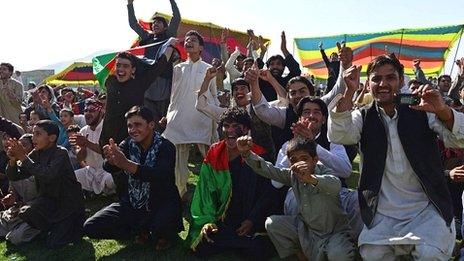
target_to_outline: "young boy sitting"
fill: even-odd
[[[82,227],[85,216],[82,190],[80,185],[77,181],[68,156],[66,149],[57,146],[56,143],[59,133],[57,124],[49,120],[41,120],[36,123],[33,129],[33,138],[34,150],[28,155],[23,147],[16,139],[9,139],[6,148],[9,161],[6,173],[8,178],[12,181],[22,180],[34,176],[37,189],[37,198],[20,209],[18,217],[27,223],[31,227],[47,233],[47,247],[56,248],[81,239],[82,235]]]
[[[280,216],[274,215],[267,218],[265,225],[268,234],[282,259],[295,254],[299,260],[353,260],[355,248],[350,236],[348,222],[340,204],[339,193],[341,189],[341,181],[333,175],[332,170],[321,164],[317,164],[318,158],[316,151],[316,142],[295,138],[290,141],[287,148],[287,155],[291,164],[290,169],[281,169],[274,167],[272,163],[266,161],[251,151],[252,143],[251,138],[246,135],[237,139],[237,147],[247,164],[258,174],[292,187],[298,204],[299,214],[295,216]]]

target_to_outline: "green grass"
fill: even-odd
[[[58,250],[48,250],[45,246],[44,238],[19,246],[15,246],[4,241],[0,242],[0,260],[177,260],[200,260],[189,254],[188,251],[181,242],[174,247],[165,251],[155,252],[153,243],[141,246],[136,244],[132,241],[102,240],[95,240],[84,237],[81,243],[70,245]],[[202,159],[198,151],[192,151],[190,161],[189,167],[192,172],[188,181],[189,193],[192,193],[198,180],[198,175]],[[103,207],[115,201],[117,197],[99,197],[86,201],[86,207],[89,211],[89,216]],[[356,188],[359,175],[359,158],[356,158],[353,167],[353,174],[347,181],[350,188]],[[232,253],[223,253],[212,257],[207,260],[240,260],[240,258]],[[184,207],[184,224],[185,230],[179,233],[180,240],[184,240],[187,235],[189,225],[187,221],[189,205]],[[279,260],[276,256],[275,260]]]

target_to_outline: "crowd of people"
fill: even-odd
[[[226,29],[221,36],[221,57],[215,57],[211,65],[200,58],[206,44],[201,34],[192,30],[181,36],[176,36],[181,17],[176,1],[170,0],[174,18],[154,17],[151,30],[146,31],[138,25],[132,0],[128,0],[129,25],[140,37],[140,45],[161,44],[151,64],[127,52],[117,54],[113,73],[106,79],[105,88],[95,91],[43,84],[24,90],[22,83],[14,79],[14,67],[9,63],[0,63],[0,131],[2,135],[0,158],[0,235],[15,245],[28,242],[43,234],[48,248],[58,248],[81,240],[83,236],[98,239],[133,239],[140,244],[152,243],[156,252],[180,243],[178,233],[184,230],[182,207],[189,206],[189,229],[186,244],[194,256],[205,257],[231,250],[248,259],[267,259],[277,255],[281,258],[295,256],[299,260],[352,260],[359,256],[365,260],[393,260],[406,255],[416,260],[448,260],[452,257],[456,239],[462,239],[464,175],[464,58],[455,62],[460,71],[454,80],[448,75],[427,79],[418,60],[413,61],[415,80],[405,76],[403,66],[394,54],[381,54],[368,63],[365,82],[361,82],[361,66],[352,65],[353,51],[343,43],[337,43],[338,51],[327,56],[321,43],[319,47],[329,73],[324,91],[317,88],[313,77],[303,76],[298,63],[287,49],[285,32],[281,36],[281,54],[272,54],[264,61],[267,45],[249,29],[248,51],[244,55],[237,49],[229,52]],[[189,152],[197,148],[204,158],[193,194],[187,191]],[[100,195],[115,195],[116,201],[89,217],[84,210],[87,200]],[[358,155],[360,159],[360,176],[357,188],[348,188],[346,180],[352,173],[354,160]],[[175,37],[182,37],[187,59],[181,62]]]

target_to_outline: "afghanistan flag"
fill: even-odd
[[[156,61],[165,51],[171,39],[161,41],[153,44],[137,47],[127,50],[127,52],[131,53],[139,58],[140,65],[144,65],[149,66],[153,65]],[[107,78],[110,74],[114,72],[114,67],[116,62],[115,58],[119,52],[114,52],[95,57],[92,59],[93,69],[93,73],[98,81],[102,90],[106,89],[105,88],[105,82]]]
[[[211,63],[212,59],[221,57],[220,44],[221,33],[224,27],[208,22],[202,22],[186,19],[181,19],[181,22],[177,31],[177,37],[179,40],[179,44],[175,46],[180,52],[182,61],[187,59],[187,55],[183,47],[184,35],[191,30],[195,30],[201,34],[204,39],[205,45],[202,54],[202,59],[206,62]],[[226,44],[230,51],[233,52],[237,46],[243,54],[247,53],[246,47],[249,41],[248,33],[230,29]],[[141,27],[148,31],[149,31],[151,27],[149,22],[138,20]],[[169,20],[173,17],[163,13],[156,12],[152,17],[159,16]],[[138,46],[138,39],[131,45],[134,46]],[[267,45],[271,40],[265,38],[264,40]]]
[[[453,45],[463,34],[463,25],[457,25],[443,27],[416,29],[402,29],[384,32],[357,34],[348,34],[323,37],[301,38],[295,38],[295,43],[303,66],[309,69],[310,74],[314,75],[317,79],[327,79],[327,70],[318,47],[319,43],[323,43],[327,55],[337,51],[336,42],[344,42],[353,49],[354,55],[353,64],[358,65],[363,65],[363,73],[365,73],[367,68],[367,64],[377,56],[386,53],[394,53],[404,66],[406,75],[414,76],[412,61],[416,59],[421,59],[421,68],[427,76],[436,76],[440,74],[443,69],[444,63]]]
[[[200,170],[200,174],[191,205],[191,209],[192,221],[190,225],[188,240],[191,248],[195,249],[199,242],[201,241],[200,232],[204,224],[211,223],[215,223],[219,220],[223,220],[225,216],[232,194],[232,186],[231,175],[229,169],[229,161],[226,142],[223,140],[212,145],[205,158]],[[261,147],[254,144],[252,148],[253,152],[260,155],[264,154],[265,150]]]

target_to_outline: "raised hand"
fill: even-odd
[[[460,58],[460,59],[455,61],[456,65],[457,65],[459,70],[459,74],[460,76],[464,76],[464,57]]]
[[[229,30],[228,28],[224,28],[221,30],[221,34],[220,43],[225,44],[227,41],[227,39],[229,35]]]
[[[432,113],[434,113],[448,109],[448,107],[445,103],[439,91],[435,89],[434,89],[431,85],[427,84],[426,85],[422,85],[412,93],[420,96],[421,97],[421,101],[418,105],[410,106],[412,109],[424,111]]]
[[[257,62],[255,61],[252,67],[245,72],[245,81],[247,81],[250,85],[253,84],[257,84],[260,75],[260,71],[258,67]]]
[[[305,139],[310,140],[314,140],[315,136],[311,128],[314,123],[312,122],[308,120],[310,119],[304,119],[294,123],[293,122],[291,129],[293,133],[295,136],[299,136]]]
[[[419,69],[420,69],[420,65],[421,61],[420,59],[416,59],[414,60],[413,61],[413,66],[416,70]]]
[[[290,53],[289,52],[287,48],[287,44],[285,31],[282,31],[281,36],[281,50],[285,57],[286,56]]]
[[[246,136],[239,137],[236,142],[238,151],[241,153],[239,154],[245,155],[249,154],[251,150],[253,142],[251,137],[246,135]]]
[[[217,69],[215,67],[211,67],[207,69],[204,79],[205,80],[209,81],[210,80],[214,78],[215,76],[216,78],[217,73]]]
[[[133,4],[134,0],[128,0],[127,3],[128,5]]]
[[[362,66],[356,66],[354,65],[343,71],[343,78],[346,84],[348,90],[354,92],[359,88],[360,78]]]
[[[338,53],[339,59],[342,65],[343,69],[347,70],[350,66],[351,67],[353,59],[353,52],[351,48],[347,47],[345,42],[342,43],[344,44],[340,44],[338,41],[336,44],[338,49]]]
[[[260,78],[265,81],[270,82],[274,79],[275,79],[270,70],[268,69],[261,69],[259,72],[259,78]]]

